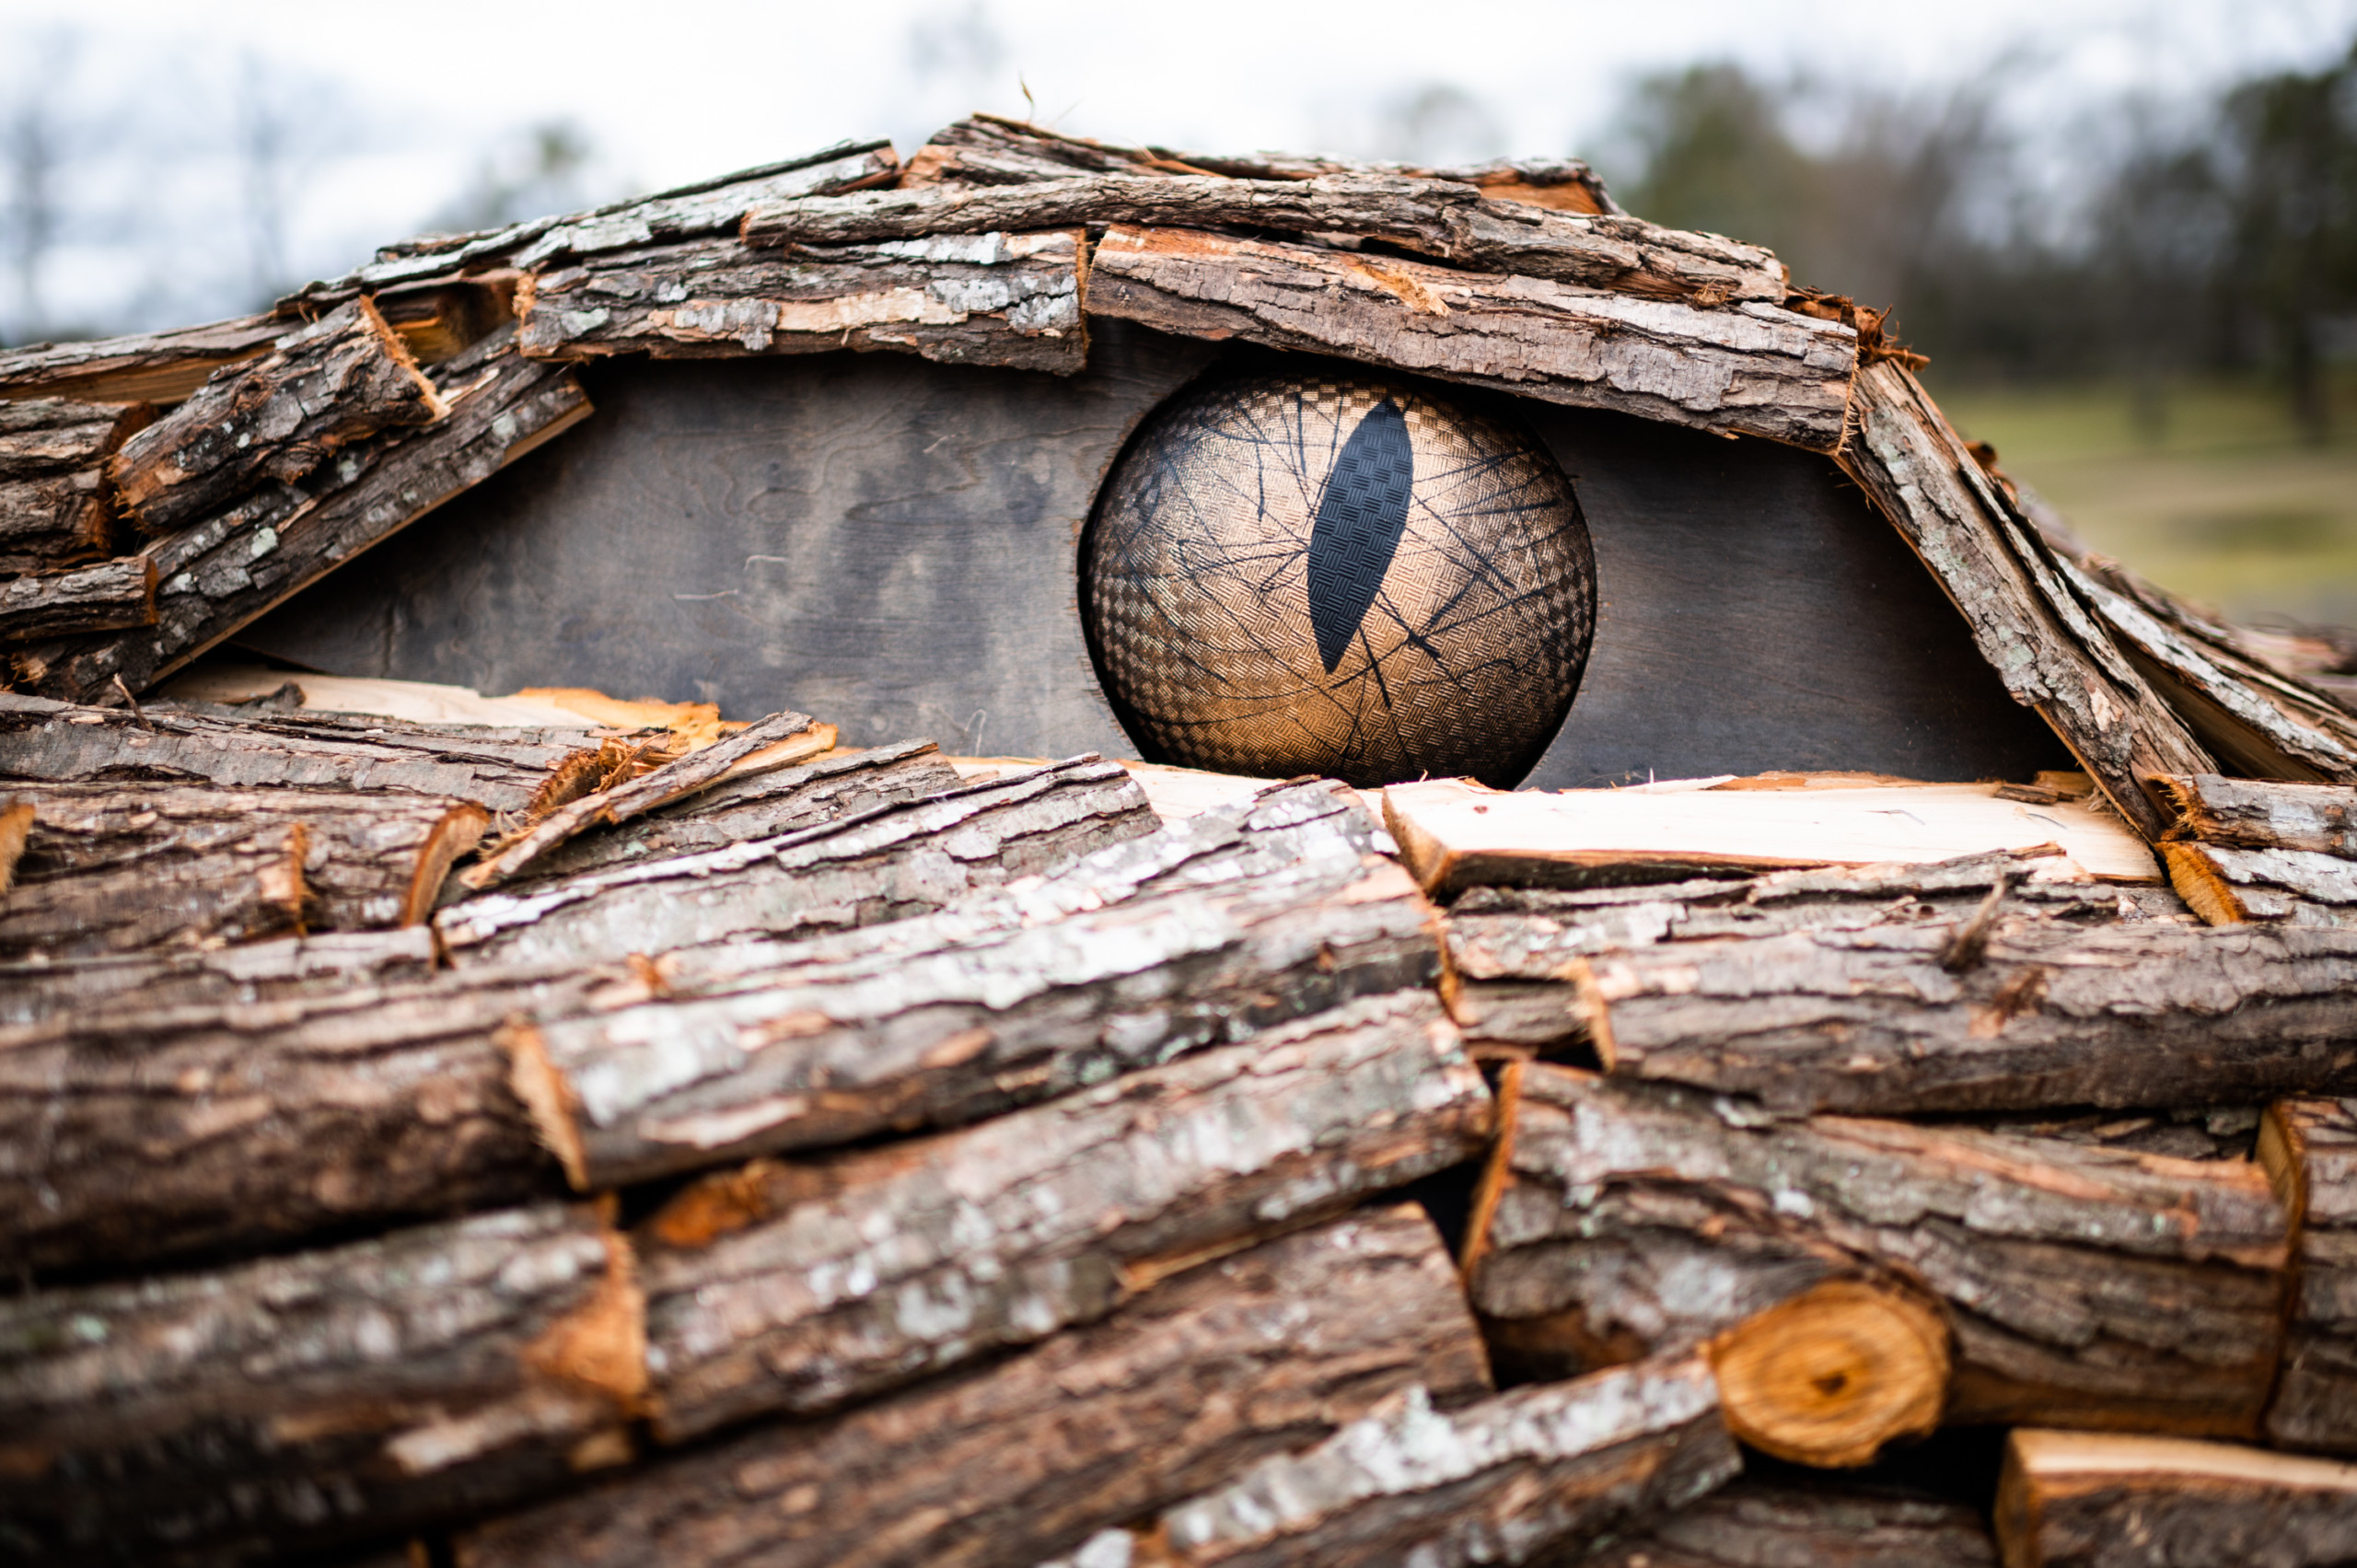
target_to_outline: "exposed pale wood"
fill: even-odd
[[[19,1026],[110,1010],[134,1010],[152,1016],[185,1008],[232,1004],[264,1004],[326,984],[366,985],[423,978],[434,968],[435,955],[431,931],[422,924],[384,931],[330,933],[207,949],[168,949],[58,961],[42,957],[0,964],[0,1026]]]
[[[1701,790],[1668,795],[1629,791],[1496,792],[1467,780],[1436,780],[1386,788],[1386,820],[1410,867],[1428,888],[1444,896],[1480,883],[1569,886],[1675,880],[1698,875],[1731,877],[1790,867],[1932,863],[1963,856],[2059,847],[2089,873],[2110,879],[2155,881],[2161,871],[2148,847],[2115,818],[2077,803],[2030,804],[2002,798],[1995,784],[1913,784],[1833,789]]]
[[[2229,778],[2212,773],[2165,778],[2159,783],[2178,814],[2170,836],[2237,848],[2304,852],[2357,859],[2357,791],[2344,786]]]
[[[40,398],[0,402],[0,573],[53,570],[109,553],[113,540],[113,505],[103,470],[108,458],[132,435],[156,416],[151,405],[78,402],[61,399]]]
[[[934,360],[1074,374],[1086,365],[1087,343],[1081,307],[1086,272],[1086,238],[1078,228],[1045,232],[946,236],[802,250],[791,258],[726,239],[608,252],[528,279],[519,297],[522,352],[538,359],[579,360],[637,353],[665,358],[878,350],[913,353]]]
[[[13,886],[17,869],[29,844],[35,813],[32,801],[12,797],[0,804],[0,895],[5,895]]]
[[[1956,931],[1945,923],[1684,944],[1572,960],[1575,1008],[1604,1064],[1620,1072],[1759,1095],[1779,1107],[1891,1112],[2027,1109],[2047,1106],[2157,1107],[2246,1102],[2284,1093],[2339,1092],[2357,1079],[2357,932],[2261,924],[2213,929],[2152,921],[2090,929],[2025,913],[1998,920],[1980,962],[1958,973],[1941,961]]]
[[[359,298],[279,339],[268,354],[216,377],[180,406],[129,438],[107,463],[119,505],[137,528],[154,535],[186,527],[269,482],[290,485],[308,475],[340,449],[386,430],[424,424],[443,416],[447,406],[370,302]]]
[[[2200,842],[2165,842],[2160,846],[2173,886],[2189,907],[2213,925],[2228,925],[2258,921],[2327,927],[2357,927],[2357,860],[2313,851],[2238,848]]]
[[[1779,1482],[1743,1477],[1662,1518],[1648,1530],[1580,1560],[1583,1568],[1995,1568],[1997,1558],[1987,1523],[1979,1509],[1882,1487]]]
[[[2143,784],[2154,775],[2214,772],[2210,756],[2062,581],[2060,563],[1970,453],[1907,368],[1887,362],[1858,372],[1851,408],[1856,429],[1837,455],[1843,467],[1913,548],[1971,627],[1976,645],[2016,700],[2038,710],[2131,824],[2148,838],[2157,838],[2168,823]]]
[[[419,365],[435,366],[455,357],[514,320],[514,297],[521,274],[510,269],[500,269],[461,280],[430,282],[374,295],[373,302]]]
[[[151,624],[155,619],[155,563],[145,556],[130,556],[77,568],[19,576],[0,584],[0,642],[14,642],[98,631],[117,630]]]
[[[451,863],[478,843],[489,818],[470,802],[404,794],[92,783],[18,786],[17,796],[34,804],[36,822],[14,887],[0,902],[0,952],[63,957],[255,938],[307,929],[356,930],[416,923],[429,912]]]
[[[2339,1568],[2357,1551],[2357,1467],[2223,1445],[2151,1436],[2103,1435],[2024,1429],[2010,1436],[1995,1513],[1996,1531],[2006,1568],[2173,1568],[2181,1563],[2247,1564],[2252,1568]]]
[[[757,1164],[689,1187],[638,1234],[648,1298],[652,1420],[657,1435],[674,1442],[763,1411],[816,1412],[1103,1315],[1175,1266],[1341,1208],[1465,1159],[1487,1131],[1490,1097],[1429,993],[1411,992],[1361,1001],[1229,1046],[958,1132],[814,1164]]]
[[[1951,1372],[1948,1328],[1938,1307],[1912,1292],[1855,1279],[1826,1280],[1720,1332],[1708,1350],[1728,1427],[1742,1441],[1776,1458],[1822,1468],[1852,1468],[1871,1463],[1887,1443],[1936,1429],[1948,1398]]]
[[[2357,1105],[2348,1100],[2309,1099],[2279,1102],[2268,1111],[2257,1152],[2295,1223],[2294,1282],[2286,1353],[2265,1429],[2270,1441],[2289,1447],[2357,1453]]]
[[[1289,244],[1232,238],[1194,230],[1114,226],[1094,250],[1086,307],[1091,315],[1127,319],[1169,332],[1335,354],[1380,366],[1466,382],[1555,402],[1606,408],[1722,433],[1762,436],[1829,453],[1840,446],[1857,348],[1854,331],[1758,300],[1719,310],[1525,277],[1502,277]]]
[[[1439,1239],[1419,1210],[1404,1206],[1361,1213],[1193,1269],[1144,1293],[1099,1323],[1054,1336],[1026,1353],[894,1394],[826,1422],[762,1427],[718,1446],[653,1464],[597,1491],[464,1533],[456,1545],[464,1568],[633,1568],[657,1562],[680,1568],[753,1561],[782,1568],[1026,1568],[1076,1544],[1093,1529],[1202,1492],[1265,1455],[1310,1445],[1411,1383],[1448,1409],[1490,1391],[1482,1352]]]
[[[135,632],[34,645],[11,654],[6,664],[17,690],[82,701],[110,702],[118,676],[135,692],[146,689],[273,606],[589,414],[586,395],[567,373],[506,353],[504,335],[443,366],[437,384],[451,412],[423,431],[388,433],[345,449],[308,478],[310,492],[276,485],[147,547],[159,579],[157,624]]]
[[[35,1293],[0,1302],[0,1501],[15,1551],[58,1562],[260,1553],[362,1539],[513,1501],[630,1456],[627,1424],[644,1380],[642,1307],[626,1244],[592,1209],[546,1205],[416,1229],[333,1249],[133,1283]]]
[[[63,344],[40,343],[0,353],[0,400],[62,398],[92,402],[174,402],[194,391],[222,366],[261,355],[291,328],[289,320],[266,313],[168,331]]]
[[[1719,1416],[1708,1370],[1694,1360],[1650,1362],[1568,1383],[1524,1388],[1452,1413],[1436,1412],[1422,1389],[1409,1389],[1313,1449],[1266,1458],[1226,1485],[1165,1512],[1128,1539],[1100,1538],[1054,1568],[1159,1568],[1316,1563],[1325,1568],[1395,1563],[1446,1568],[1569,1560],[1596,1539],[1643,1526],[1708,1493],[1737,1472],[1741,1464]]]
[[[1572,1367],[1682,1348],[1838,1279],[1902,1286],[1942,1303],[1953,1338],[1945,1420],[1962,1423],[2022,1422],[2234,1436],[2256,1432],[2279,1359],[2289,1222],[2259,1169],[2238,1160],[2178,1160],[2047,1138],[1832,1117],[1781,1120],[1734,1099],[1530,1063],[1519,1068],[1511,1152],[1470,1285],[1477,1310],[1520,1327],[1511,1342],[1527,1358],[1547,1350]]]

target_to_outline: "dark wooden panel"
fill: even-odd
[[[457,682],[496,692],[530,685],[591,685],[621,695],[716,701],[734,718],[791,706],[837,723],[853,744],[923,734],[955,750],[1015,754],[1133,753],[1101,698],[1076,621],[1075,540],[1097,484],[1137,420],[1210,360],[1207,348],[1104,323],[1087,372],[1070,380],[878,355],[606,366],[589,371],[596,417],[247,632],[239,642],[322,670]],[[1595,652],[1573,715],[1529,782],[1545,788],[1779,768],[1858,768],[1937,780],[2021,775],[2070,761],[2038,718],[2008,701],[1927,572],[1827,459],[1765,442],[1726,440],[1630,417],[1515,402],[1573,474],[1594,538],[1601,604]]]

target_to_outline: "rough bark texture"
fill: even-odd
[[[2291,1318],[2283,1365],[2266,1424],[2267,1437],[2282,1446],[2357,1453],[2357,1104],[2347,1100],[2292,1100],[2270,1109],[2258,1152],[2296,1223]]]
[[[644,1381],[642,1316],[627,1245],[592,1209],[546,1205],[402,1232],[377,1240],[211,1272],[18,1296],[0,1304],[0,1500],[12,1550],[58,1562],[230,1560],[364,1539],[512,1501],[630,1455],[626,1424]]]
[[[145,556],[131,556],[72,569],[19,576],[0,585],[0,642],[18,642],[99,631],[118,630],[152,624],[155,619],[155,563]]]
[[[660,358],[877,350],[914,353],[934,360],[1074,374],[1086,363],[1086,341],[1081,308],[1087,246],[1080,229],[1036,233],[947,236],[803,250],[791,258],[724,239],[607,253],[530,278],[520,298],[522,351],[534,358],[573,360],[643,353]]]
[[[1996,1568],[1997,1554],[1987,1526],[1978,1510],[1956,1504],[1872,1486],[1781,1483],[1743,1477],[1662,1519],[1649,1530],[1580,1560],[1582,1568]]]
[[[1473,271],[1518,274],[1705,306],[1749,299],[1781,306],[1787,293],[1786,268],[1767,251],[1712,236],[1667,230],[1634,218],[1575,215],[1520,203],[1486,200],[1477,186],[1386,174],[1325,175],[1304,180],[1124,174],[1104,174],[1000,186],[940,184],[839,197],[802,198],[756,208],[747,215],[741,238],[753,247],[833,245],[960,233],[1012,232],[1118,224],[1202,228],[1235,227],[1303,236],[1342,234],[1381,242]]]
[[[652,1417],[657,1435],[674,1442],[763,1411],[815,1412],[1103,1315],[1171,1269],[1461,1162],[1487,1131],[1490,1097],[1428,993],[1404,993],[1363,1001],[1230,1046],[956,1132],[817,1164],[754,1166],[691,1186],[642,1228],[640,1245],[648,1295]]]
[[[2160,846],[2175,889],[2191,909],[2212,925],[2229,925],[2262,921],[2328,928],[2357,927],[2357,862],[2336,854],[2300,850],[2250,849],[2197,842],[2168,842]]]
[[[1703,1340],[1826,1279],[1849,1273],[1902,1282],[1945,1303],[1955,1342],[1946,1419],[2248,1435],[2256,1430],[2281,1351],[2288,1222],[2258,1169],[2241,1162],[2174,1160],[2049,1140],[1833,1117],[1780,1120],[1732,1099],[1531,1064],[1519,1070],[1510,1145],[1470,1281],[1477,1310],[1523,1326],[1521,1349],[1550,1344],[1574,1365],[1672,1350]]]
[[[2169,1568],[2195,1564],[2235,1564],[2239,1568],[2339,1568],[2357,1556],[2357,1467],[2226,1446],[2154,1437],[2107,1436],[2022,1429],[2010,1437],[1996,1509],[1996,1530],[2007,1568]]]
[[[1092,1530],[1202,1492],[1266,1455],[1308,1446],[1412,1383],[1449,1409],[1490,1391],[1484,1356],[1440,1240],[1419,1209],[1408,1206],[1361,1213],[1194,1269],[1147,1292],[1100,1323],[1056,1335],[1028,1353],[900,1392],[827,1422],[763,1427],[716,1446],[651,1466],[602,1489],[464,1534],[456,1559],[465,1568],[631,1568],[657,1562],[677,1568],[753,1562],[778,1568],[1028,1568],[1078,1543]]]
[[[479,842],[488,816],[470,803],[425,796],[221,787],[85,784],[18,787],[13,794],[36,805],[35,825],[14,886],[0,904],[0,953],[74,957],[174,945],[247,941],[292,930],[360,930],[413,923],[424,918],[451,863]]]
[[[2159,782],[2178,814],[2170,836],[2218,845],[2259,850],[2280,850],[2357,858],[2357,790],[2342,786],[2223,777],[2209,773],[2164,779]]]
[[[1325,1568],[1407,1562],[1432,1568],[1560,1561],[1603,1535],[1646,1525],[1732,1479],[1741,1463],[1722,1423],[1707,1366],[1687,1360],[1647,1363],[1565,1384],[1520,1388],[1454,1413],[1436,1412],[1422,1388],[1411,1388],[1313,1449],[1269,1458],[1225,1486],[1165,1512],[1146,1531],[1095,1539],[1059,1568],[1155,1568],[1218,1564],[1238,1568],[1315,1562]]]
[[[1991,930],[1980,960],[1957,971],[1943,962],[1956,928],[1932,924],[1686,944],[1573,960],[1574,1005],[1604,1065],[1617,1072],[1757,1095],[1779,1108],[1893,1112],[2014,1110],[2053,1106],[2152,1107],[2246,1103],[2283,1093],[2336,1092],[2357,1080],[2357,932],[2251,925],[2212,930],[2155,920],[2085,930],[2071,923],[2007,915]]]
[[[810,935],[927,913],[966,894],[1039,871],[1105,844],[1153,831],[1158,822],[1137,785],[1119,765],[1086,757],[893,807],[868,817],[708,852],[587,874],[531,889],[483,895],[441,912],[435,927],[460,964],[609,960],[746,935]]]
[[[1989,477],[1906,368],[1885,363],[1859,372],[1852,409],[1857,429],[1837,455],[1844,469],[1907,540],[1968,622],[1978,647],[2017,701],[2038,709],[2129,821],[2149,839],[2159,837],[2168,821],[2141,782],[2154,775],[2214,772],[2210,757],[2062,581],[2058,562],[2001,488]]]
[[[1852,330],[1756,301],[1720,310],[1525,277],[1500,277],[1293,245],[1229,238],[1198,231],[1114,226],[1094,250],[1086,308],[1091,314],[1130,319],[1165,331],[1341,354],[1362,362],[1580,406],[1601,407],[1727,434],[1759,435],[1830,453],[1840,444],[1858,341]]]
[[[21,1026],[105,1010],[134,1010],[157,1015],[198,1006],[273,1002],[323,986],[377,983],[424,978],[435,963],[432,931],[418,924],[389,931],[326,934],[203,950],[163,950],[58,961],[39,958],[0,964],[0,1028]]]
[[[57,398],[0,402],[0,574],[52,570],[108,554],[113,538],[113,508],[104,475],[105,461],[127,438],[155,416],[150,406],[79,402]]]
[[[132,436],[107,463],[120,505],[135,527],[151,535],[186,527],[270,481],[290,485],[309,474],[341,448],[390,428],[427,424],[447,412],[442,399],[369,300],[352,301],[279,340],[268,354],[215,377],[168,414]]]
[[[507,351],[505,334],[444,366],[436,382],[450,412],[424,430],[389,432],[345,448],[296,487],[274,484],[147,547],[159,582],[157,624],[134,632],[29,645],[8,656],[7,668],[16,689],[69,700],[110,703],[117,677],[138,692],[339,565],[586,416],[590,406],[576,382],[555,367],[526,362]]]
[[[268,313],[172,331],[63,344],[37,344],[0,353],[0,400],[58,398],[101,402],[174,402],[196,390],[222,366],[261,355],[290,329],[291,322]]]

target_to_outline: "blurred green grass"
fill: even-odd
[[[2357,374],[2335,385],[2333,436],[2322,447],[2304,443],[2280,389],[2256,380],[2177,383],[2141,412],[2126,386],[2100,385],[2040,389],[1931,389],[1952,421],[1968,437],[1992,443],[2007,473],[2032,486],[2064,514],[2084,542],[2165,587],[2245,622],[2357,625]]]

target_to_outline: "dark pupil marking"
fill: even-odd
[[[1405,530],[1413,480],[1413,450],[1401,411],[1387,397],[1364,417],[1347,439],[1334,463],[1318,505],[1308,546],[1306,574],[1311,624],[1326,673],[1332,674],[1374,602]]]

